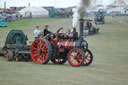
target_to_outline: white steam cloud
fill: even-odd
[[[76,27],[77,23],[80,18],[83,18],[85,13],[87,9],[90,5],[91,0],[81,0],[74,13],[73,18],[73,27]]]
[[[113,3],[111,4],[120,4],[121,5],[126,4],[126,0],[113,0]]]

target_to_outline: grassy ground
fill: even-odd
[[[55,65],[51,63],[50,63],[46,65],[38,65],[33,62],[7,62],[4,57],[0,57],[0,85],[36,85],[34,84],[41,85],[128,85],[128,50],[127,52],[128,46],[128,37],[127,39],[128,33],[128,17],[121,17],[113,18],[107,17],[106,20],[106,24],[104,25],[97,25],[101,28],[100,33],[92,36],[87,36],[85,39],[88,41],[90,50],[93,52],[94,56],[94,60],[92,64],[90,66],[86,67],[82,67],[76,68],[72,67],[67,63],[63,65]],[[62,27],[67,28],[71,28],[71,19],[66,19],[54,18],[52,19],[48,18],[42,19],[31,19],[33,20],[27,19],[22,21],[14,22],[10,22],[9,24],[9,28],[5,29],[4,28],[0,29],[0,37],[2,36],[2,38],[0,38],[0,44],[2,46],[6,37],[7,34],[10,29],[14,29],[12,27],[16,28],[21,29],[28,35],[29,39],[29,40],[33,40],[33,35],[34,25],[39,25],[42,29],[46,23],[47,24],[50,25],[50,30],[54,31],[55,32],[58,28]]]

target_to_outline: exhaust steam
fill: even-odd
[[[77,25],[78,20],[83,18],[85,13],[87,9],[90,5],[91,0],[81,0],[74,13],[73,18],[73,27],[74,29]]]

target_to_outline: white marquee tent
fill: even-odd
[[[107,10],[107,12],[108,14],[114,12],[120,12],[121,14],[125,14],[125,9],[120,7],[114,7],[116,8],[111,8]]]
[[[31,17],[29,16],[34,17],[48,17],[49,16],[49,12],[45,9],[40,7],[29,7],[25,8],[18,12],[24,17]]]

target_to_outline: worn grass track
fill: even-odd
[[[45,65],[38,65],[33,62],[7,62],[4,57],[0,57],[0,85],[128,85],[128,34],[128,17],[119,17],[112,19],[114,18],[107,17],[106,20],[106,24],[104,25],[98,25],[101,29],[99,34],[94,35],[85,37],[86,40],[88,41],[90,50],[93,52],[94,56],[94,60],[92,64],[90,66],[86,67],[77,67],[79,68],[72,67],[67,63],[63,65],[55,65],[50,62],[49,64]],[[33,40],[33,35],[34,25],[39,25],[42,29],[45,24],[46,24],[50,25],[50,29],[54,32],[59,28],[62,27],[67,28],[71,28],[71,19],[59,19],[61,18],[55,19],[48,19],[44,20],[44,18],[40,19],[39,19],[24,21],[28,24],[24,24],[26,25],[20,27],[16,26],[18,29],[22,29],[28,36],[29,40]],[[2,36],[2,38],[0,38],[0,43],[1,47],[6,37],[6,35],[11,28],[6,28],[9,30],[0,30],[0,37]],[[14,25],[19,22],[11,22],[13,23],[8,23]]]

